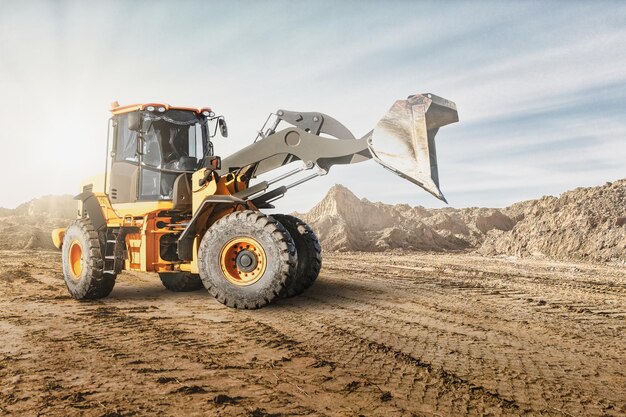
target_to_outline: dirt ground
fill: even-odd
[[[626,415],[626,267],[488,258],[470,255],[438,254],[326,254],[320,280],[307,294],[255,311],[236,311],[220,305],[205,292],[169,293],[153,274],[122,274],[110,298],[94,302],[79,302],[69,299],[60,272],[60,254],[53,252],[0,252],[0,415],[104,416],[149,415],[285,416],[296,415],[354,416],[415,416],[502,415],[611,416]]]

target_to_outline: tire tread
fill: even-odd
[[[258,211],[248,210],[243,210],[224,216],[213,224],[202,239],[199,250],[199,261],[202,280],[206,289],[213,296],[221,303],[233,308],[258,309],[287,294],[287,289],[295,278],[295,271],[297,263],[295,246],[287,230],[275,219]],[[240,223],[252,224],[263,231],[274,240],[279,251],[279,255],[282,266],[279,271],[279,276],[274,277],[271,289],[258,293],[254,300],[237,299],[228,297],[213,283],[212,278],[205,275],[204,258],[202,254],[215,244],[211,237],[213,234],[218,235],[223,231],[235,227]]]
[[[85,266],[88,270],[88,275],[82,279],[90,279],[85,292],[80,292],[72,291],[68,285],[68,289],[73,298],[80,299],[97,299],[106,297],[110,294],[115,284],[116,274],[103,273],[103,260],[98,232],[93,227],[89,219],[78,219],[71,222],[68,226],[67,231],[72,227],[78,227],[80,232],[85,235],[88,246],[85,251],[90,255],[85,260]],[[69,242],[64,242],[63,246],[68,247]],[[66,282],[72,278],[66,277]]]
[[[278,222],[283,224],[292,237],[296,246],[298,253],[298,263],[296,277],[287,289],[286,294],[287,297],[297,296],[313,285],[320,273],[322,262],[321,246],[316,235],[310,226],[300,219],[292,215],[280,214],[272,215]]]

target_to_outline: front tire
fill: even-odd
[[[174,292],[186,292],[195,291],[204,287],[199,275],[186,272],[160,272],[159,276],[165,288]]]
[[[296,247],[298,261],[296,274],[295,278],[288,287],[286,293],[287,297],[297,296],[313,285],[319,274],[322,265],[321,246],[317,237],[309,225],[295,216],[282,214],[277,214],[272,216],[281,223],[287,230],[293,239]]]
[[[111,292],[115,284],[116,275],[103,272],[104,264],[98,232],[93,229],[90,219],[79,219],[72,222],[66,230],[62,246],[62,262],[65,282],[71,296],[76,299],[96,299],[108,296]]]
[[[258,309],[283,296],[294,277],[297,263],[296,249],[291,237],[282,225],[271,217],[257,211],[246,210],[230,214],[215,222],[207,231],[202,239],[198,254],[200,275],[205,288],[220,302],[230,307],[244,309]]]

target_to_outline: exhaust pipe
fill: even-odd
[[[384,117],[379,121],[369,137],[368,146],[373,159],[381,165],[403,178],[414,183],[444,202],[448,203],[439,187],[438,167],[436,154],[435,137],[440,127],[459,121],[455,103],[431,94],[416,94],[409,97],[405,100],[397,100]]]

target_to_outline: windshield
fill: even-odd
[[[143,136],[143,164],[150,167],[167,170],[178,171],[193,171],[197,169],[204,155],[203,125],[206,121],[201,119],[192,112],[170,110],[164,114],[144,113],[142,126]],[[127,126],[127,117],[119,119],[116,155],[116,161],[138,162],[137,147],[137,133],[129,130]]]
[[[153,167],[179,171],[190,171],[195,170],[199,162],[202,158],[202,149],[201,134],[198,130],[199,125],[176,125],[163,120],[158,120],[149,124],[144,135],[144,155],[143,160],[145,164]]]
[[[195,171],[202,165],[204,154],[212,155],[212,146],[208,136],[207,119],[190,111],[170,110],[163,113],[147,112],[142,112],[142,124],[143,142],[141,160],[138,177],[139,183],[139,199],[151,201],[156,200],[167,200],[172,198],[174,180],[182,173]],[[128,129],[128,119],[127,115],[116,118],[117,135],[115,148],[114,161],[135,164],[139,164],[140,156],[137,152],[137,133]]]

